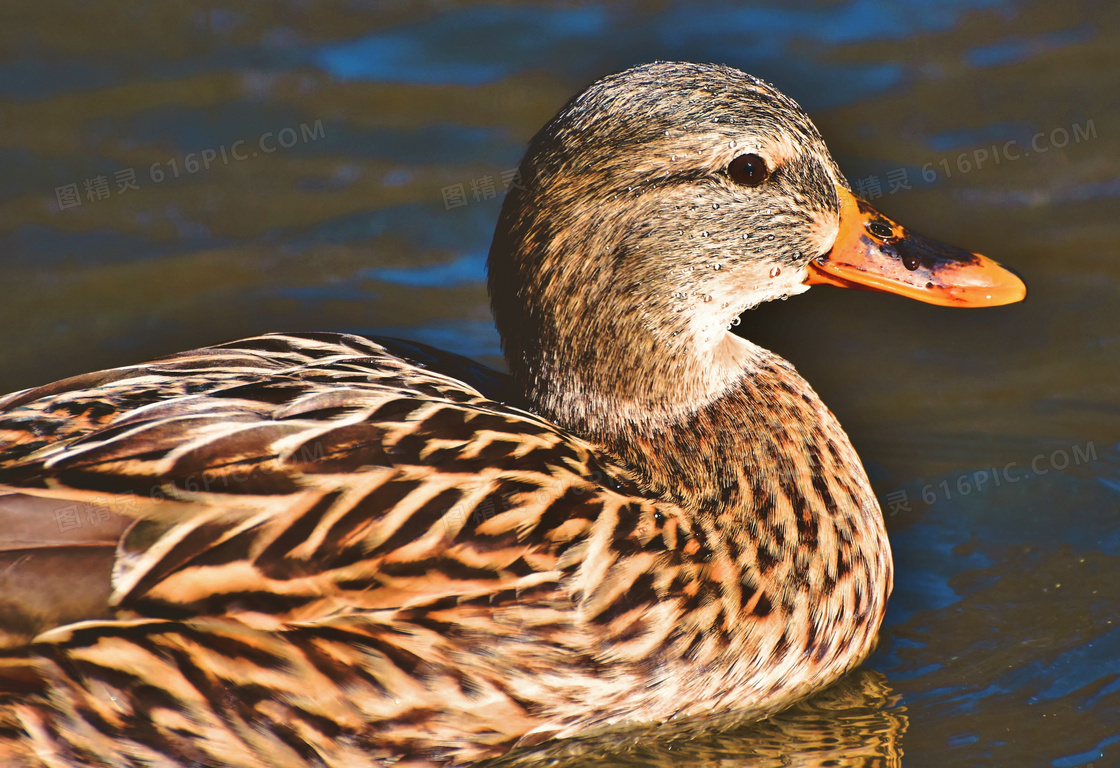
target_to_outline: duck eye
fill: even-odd
[[[735,182],[744,186],[755,187],[763,183],[769,177],[769,170],[764,159],[756,154],[747,154],[736,157],[729,165],[727,171],[730,178]]]

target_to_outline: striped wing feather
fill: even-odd
[[[623,467],[604,464],[591,447],[528,413],[356,336],[267,336],[74,379],[0,400],[0,480],[11,499],[59,523],[56,532],[13,544],[17,555],[84,546],[93,522],[120,535],[115,551],[94,535],[111,567],[111,582],[88,601],[86,621],[45,630],[28,646],[8,653],[9,688],[21,691],[19,701],[0,700],[0,758],[4,754],[4,726],[31,734],[38,749],[58,752],[62,765],[364,765],[393,753],[465,761],[505,751],[518,735],[541,725],[540,739],[592,706],[609,720],[611,691],[600,665],[609,660],[622,698],[666,642],[693,643],[703,627],[699,618],[679,629],[672,600],[642,605],[649,596],[694,595],[707,579],[702,531],[692,531],[675,508],[641,498]],[[26,738],[12,741],[10,765],[25,758]],[[59,534],[75,509],[82,528]],[[65,574],[42,572],[42,584],[55,583]],[[25,699],[29,678],[42,696]],[[493,394],[502,384],[492,377],[483,383]]]

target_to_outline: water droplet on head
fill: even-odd
[[[711,295],[705,295],[703,301],[706,303],[712,302],[713,298]]]
[[[715,209],[719,209],[719,204],[713,202],[712,204],[712,208]]]
[[[772,234],[768,234],[766,238],[769,241],[773,241],[775,238],[776,237]]]
[[[717,270],[721,270],[722,266],[721,264],[717,263],[713,265],[713,269],[719,271]]]
[[[781,273],[780,267],[776,266],[770,270],[769,276],[772,278],[778,277]]]

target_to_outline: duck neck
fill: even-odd
[[[760,261],[726,265],[706,252],[693,253],[682,245],[668,269],[662,259],[650,258],[673,235],[656,229],[670,219],[657,200],[637,198],[619,207],[582,205],[580,196],[527,175],[528,191],[512,190],[505,201],[489,258],[489,288],[494,316],[510,371],[520,390],[541,414],[578,435],[607,442],[656,433],[661,425],[682,423],[702,405],[713,402],[734,386],[761,350],[726,331],[727,324],[748,306],[773,296],[769,267]],[[762,296],[743,287],[763,285],[768,295]]]
[[[856,529],[882,528],[882,518],[860,461],[839,423],[804,379],[783,358],[738,338],[738,360],[744,362],[735,379],[721,392],[686,413],[655,422],[647,420],[640,429],[624,432],[593,427],[583,434],[636,473],[647,492],[693,510],[739,522],[776,509],[789,516],[789,540],[816,540],[821,526],[836,518],[849,518]]]

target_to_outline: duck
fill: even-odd
[[[806,112],[776,88],[733,67],[656,61],[598,80],[568,102],[531,140],[500,214],[487,264],[489,296],[509,374],[413,342],[323,332],[264,335],[77,376],[0,398],[0,763],[6,766],[461,766],[546,742],[672,722],[739,723],[767,718],[844,677],[872,652],[892,587],[893,565],[883,517],[857,453],[835,417],[790,363],[732,331],[741,313],[820,284],[892,293],[943,306],[999,306],[1023,299],[1024,282],[989,258],[919,237],[855,196]]]

